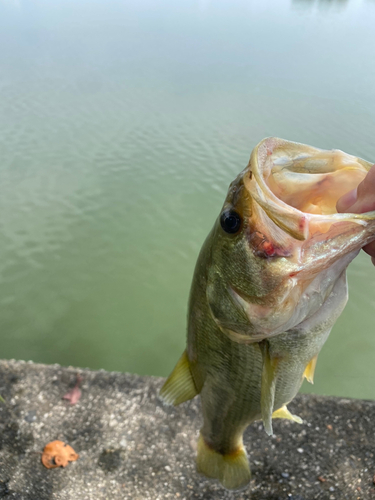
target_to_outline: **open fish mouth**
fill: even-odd
[[[341,196],[357,186],[364,178],[371,167],[371,163],[338,150],[327,151],[301,144],[276,138],[267,138],[258,144],[253,150],[248,167],[244,171],[243,183],[253,199],[276,225],[297,240],[305,240],[317,233],[327,233],[335,223],[346,222],[362,225],[375,218],[375,213],[359,214],[337,214],[336,203]]]

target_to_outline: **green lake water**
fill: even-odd
[[[302,0],[172,1],[0,0],[0,357],[167,376],[185,346],[187,299],[195,261],[202,243],[220,209],[229,183],[246,164],[252,149],[265,136],[277,136],[327,149],[337,148],[375,162],[375,1]],[[375,399],[375,270],[363,252],[349,267],[350,300],[319,357],[314,386],[302,386],[308,392]]]

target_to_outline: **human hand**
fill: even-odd
[[[373,165],[364,179],[355,189],[347,193],[340,198],[336,204],[336,208],[339,213],[363,213],[375,210],[375,165]],[[375,265],[375,241],[371,242],[362,249],[371,256],[372,263]]]

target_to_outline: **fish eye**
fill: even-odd
[[[236,211],[232,210],[228,210],[224,212],[223,212],[220,218],[220,222],[222,229],[226,232],[230,234],[234,234],[238,232],[240,230],[242,221],[240,216]]]

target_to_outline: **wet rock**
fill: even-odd
[[[104,450],[100,455],[98,463],[99,467],[100,467],[107,472],[112,472],[119,468],[121,463],[121,450]]]

